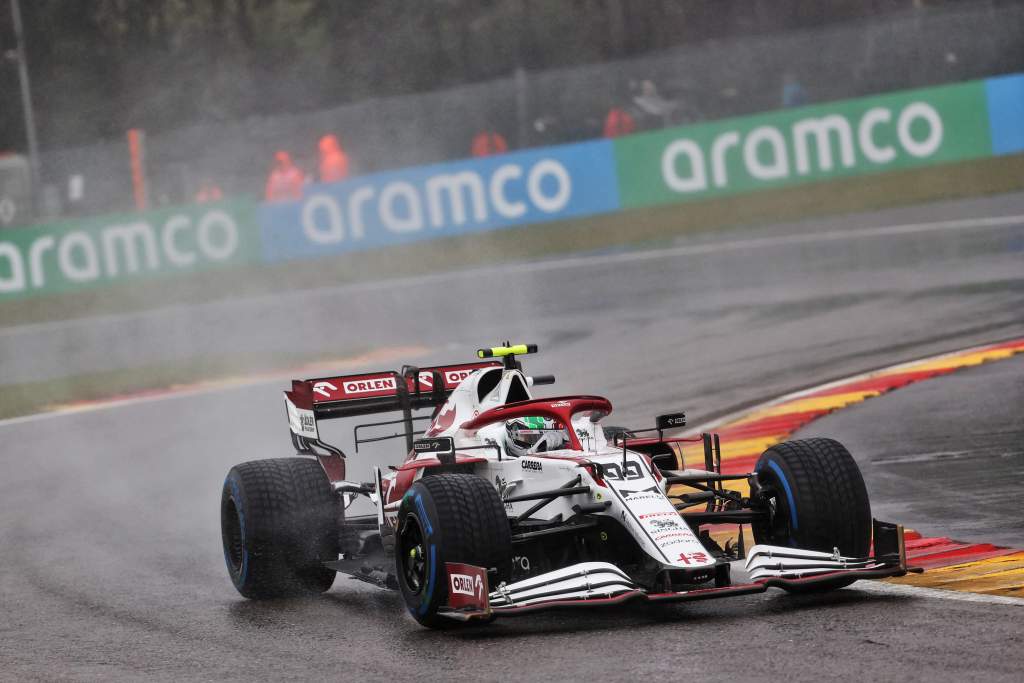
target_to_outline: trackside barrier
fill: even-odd
[[[335,184],[306,186],[301,202],[264,204],[259,212],[264,258],[269,262],[375,248],[539,222],[586,216],[620,209],[611,142],[603,141],[548,147],[496,156],[374,174]]]
[[[149,212],[108,216],[85,220],[0,231],[0,300],[106,285],[151,277],[259,262],[259,240],[254,231],[254,202],[233,201],[192,207],[180,207]]]
[[[655,205],[686,202],[896,170],[931,166],[1024,152],[1024,73],[982,80],[828,103],[673,128],[615,139],[532,149],[499,156],[409,168],[359,177],[341,183],[308,185],[300,201],[268,204],[239,201],[0,231],[0,301],[213,267],[307,259]]]
[[[888,94],[772,112],[635,135],[614,141],[620,196],[624,208],[698,200],[887,171],[943,164],[1024,151],[1024,74]]]

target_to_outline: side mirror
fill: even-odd
[[[686,420],[685,413],[680,412],[661,415],[657,416],[656,421],[656,427],[659,432],[682,427],[686,425]]]

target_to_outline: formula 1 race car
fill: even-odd
[[[686,424],[683,413],[661,414],[652,429],[601,428],[600,421],[613,411],[609,400],[596,396],[533,397],[534,387],[554,383],[554,376],[527,376],[516,357],[537,351],[535,345],[506,345],[478,351],[479,362],[295,381],[285,398],[292,443],[300,457],[253,461],[232,467],[222,488],[221,521],[225,561],[234,586],[244,597],[256,599],[327,591],[339,571],[380,586],[400,590],[409,611],[418,623],[434,628],[557,607],[598,606],[634,601],[668,602],[761,592],[772,586],[792,591],[832,590],[864,578],[900,576],[908,571],[902,526],[872,520],[866,488],[855,461],[840,443],[825,438],[779,443],[763,453],[752,472],[723,474],[718,436],[665,437]],[[320,440],[320,420],[398,412],[398,419],[355,426],[354,446],[395,438],[405,440],[407,458],[399,467],[373,468],[371,482],[348,480],[344,452]],[[345,515],[353,500],[362,495],[374,503],[376,515]],[[725,524],[739,529],[738,542],[719,544],[711,535]],[[691,443],[704,456],[698,467],[683,461],[682,444]],[[744,549],[742,525],[750,525],[756,545]]]

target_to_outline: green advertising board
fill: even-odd
[[[711,198],[764,189],[989,156],[991,148],[984,82],[973,82],[891,94],[766,113],[664,130],[615,140],[615,152],[622,207],[627,208]]]
[[[254,219],[255,205],[249,200],[171,208],[144,213],[128,214],[0,231],[0,300],[105,284],[136,278],[188,272],[218,266],[255,262],[259,260],[259,241]]]

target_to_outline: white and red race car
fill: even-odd
[[[767,449],[750,473],[723,474],[717,435],[669,438],[664,433],[686,425],[682,412],[660,415],[651,430],[601,427],[600,421],[613,411],[609,400],[596,396],[533,397],[533,389],[555,378],[526,376],[515,356],[536,351],[535,345],[507,345],[478,351],[481,362],[298,381],[284,394],[292,440],[299,457],[252,461],[232,467],[224,484],[220,511],[225,561],[236,590],[251,599],[327,591],[338,572],[401,591],[410,614],[422,625],[440,627],[551,608],[609,605],[634,600],[666,602],[760,592],[772,586],[794,591],[830,590],[861,579],[904,575],[908,570],[901,526],[872,520],[866,488],[855,461],[840,443],[825,438],[786,442]],[[368,484],[347,479],[345,453],[320,439],[320,420],[397,412],[399,419],[358,425],[354,431],[355,445],[395,438],[405,439],[407,458],[399,467],[374,467]],[[756,543],[747,553],[742,541],[719,546],[708,531],[722,525],[751,526]],[[698,468],[682,461],[680,443],[702,442],[704,457]],[[376,515],[345,515],[353,499],[365,495],[376,506]],[[398,434],[372,436],[372,429],[402,427]]]

